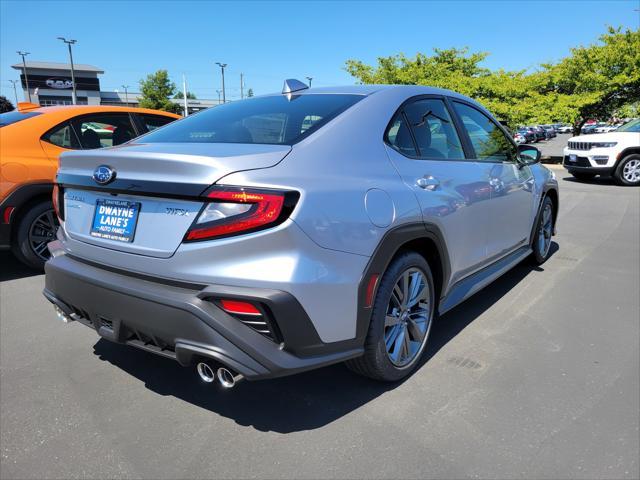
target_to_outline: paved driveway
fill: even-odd
[[[434,327],[426,361],[412,377],[400,385],[383,385],[357,377],[339,365],[285,379],[243,384],[228,392],[199,384],[194,373],[167,360],[97,339],[96,333],[78,324],[62,325],[42,296],[43,276],[30,274],[5,254],[1,254],[0,313],[0,477],[5,478],[106,478],[129,477],[164,478],[277,478],[461,478],[465,477],[534,478],[638,478],[640,387],[639,329],[640,307],[640,189],[621,188],[603,181],[585,185],[565,178],[561,183],[561,218],[553,256],[542,268],[520,266],[439,320]]]

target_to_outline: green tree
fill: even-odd
[[[572,49],[570,56],[554,64],[543,64],[536,72],[498,70],[494,72],[480,65],[488,54],[484,52],[469,53],[468,48],[434,49],[433,55],[418,54],[411,59],[402,54],[378,58],[377,65],[371,66],[357,60],[348,60],[344,68],[361,83],[402,84],[427,85],[450,89],[471,97],[479,101],[512,127],[529,123],[572,122],[576,131],[590,118],[607,119],[625,105],[637,103],[640,99],[640,30],[633,31],[609,28],[596,44]]]
[[[175,113],[181,113],[182,109],[180,105],[169,100],[176,92],[176,84],[170,80],[167,70],[159,70],[154,73],[147,75],[146,79],[140,80],[140,87],[142,95],[139,102],[140,107],[162,110]]]
[[[176,99],[183,99],[184,97],[184,95],[182,91],[178,91],[174,96],[173,98]],[[196,99],[196,95],[194,93],[187,91],[187,99]]]
[[[253,92],[252,88],[249,88],[247,92],[247,97],[252,97],[254,96],[254,92]]]
[[[14,110],[14,106],[13,105],[6,97],[2,96],[0,96],[0,113],[3,113],[8,112]]]

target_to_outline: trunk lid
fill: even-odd
[[[244,170],[267,168],[279,163],[291,150],[290,146],[271,145],[174,143],[170,144],[131,144],[106,150],[96,150],[68,152],[61,155],[57,181],[64,189],[64,231],[73,239],[96,246],[129,253],[164,258],[171,257],[181,243],[185,234],[201,210],[203,202],[199,197],[207,188],[228,174]],[[99,166],[107,166],[116,177],[104,185],[98,184],[93,175]]]

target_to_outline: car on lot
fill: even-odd
[[[542,127],[538,126],[534,126],[530,127],[533,131],[536,137],[536,141],[542,141],[547,139],[548,138],[548,134],[547,133]]]
[[[526,137],[520,133],[518,132],[517,132],[513,134],[513,138],[516,143],[519,144],[523,144],[527,142]]]
[[[552,125],[541,125],[541,128],[543,128],[547,134],[547,138],[555,138],[557,135],[557,133],[555,129]]]
[[[40,107],[34,104],[20,103],[18,110],[0,114],[0,249],[11,248],[15,256],[24,263],[34,268],[42,268],[49,255],[46,245],[53,238],[57,224],[51,201],[54,179],[60,153],[70,150],[84,150],[118,145],[181,117],[175,114],[154,110],[112,106],[66,106]]]
[[[575,178],[582,180],[591,180],[597,175],[612,177],[621,185],[640,185],[640,120],[633,120],[611,132],[584,136],[578,136],[570,138],[567,145],[564,149],[563,165]]]
[[[572,133],[573,129],[572,125],[568,124],[558,124],[556,127],[556,131],[559,133]]]
[[[287,80],[282,93],[235,101],[194,115],[121,146],[106,150],[62,153],[55,196],[61,226],[47,263],[44,294],[65,322],[74,320],[95,329],[100,336],[166,357],[196,369],[202,380],[232,387],[240,378],[255,380],[286,375],[343,361],[355,371],[378,380],[398,381],[416,368],[424,351],[434,317],[454,307],[528,257],[537,265],[548,259],[558,206],[558,185],[552,172],[539,163],[540,153],[535,147],[514,144],[510,133],[479,103],[451,91],[420,86],[355,86],[311,89],[298,80]]]
[[[521,127],[519,128],[518,128],[517,132],[525,138],[525,143],[533,143],[537,141],[537,136],[535,132],[532,128],[528,127]]]

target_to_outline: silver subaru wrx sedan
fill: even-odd
[[[308,89],[299,81],[287,80],[283,92],[226,104],[182,119],[118,147],[101,150],[62,153],[54,201],[61,224],[46,267],[46,295],[63,321],[78,321],[96,330],[99,336],[177,360],[183,366],[195,367],[202,380],[230,387],[243,378],[254,380],[286,375],[343,361],[354,371],[378,380],[397,381],[413,371],[425,349],[434,317],[454,307],[523,260],[541,264],[548,258],[558,210],[558,186],[553,173],[539,163],[540,153],[532,146],[514,144],[510,134],[479,103],[451,91],[419,86],[356,86]]]

